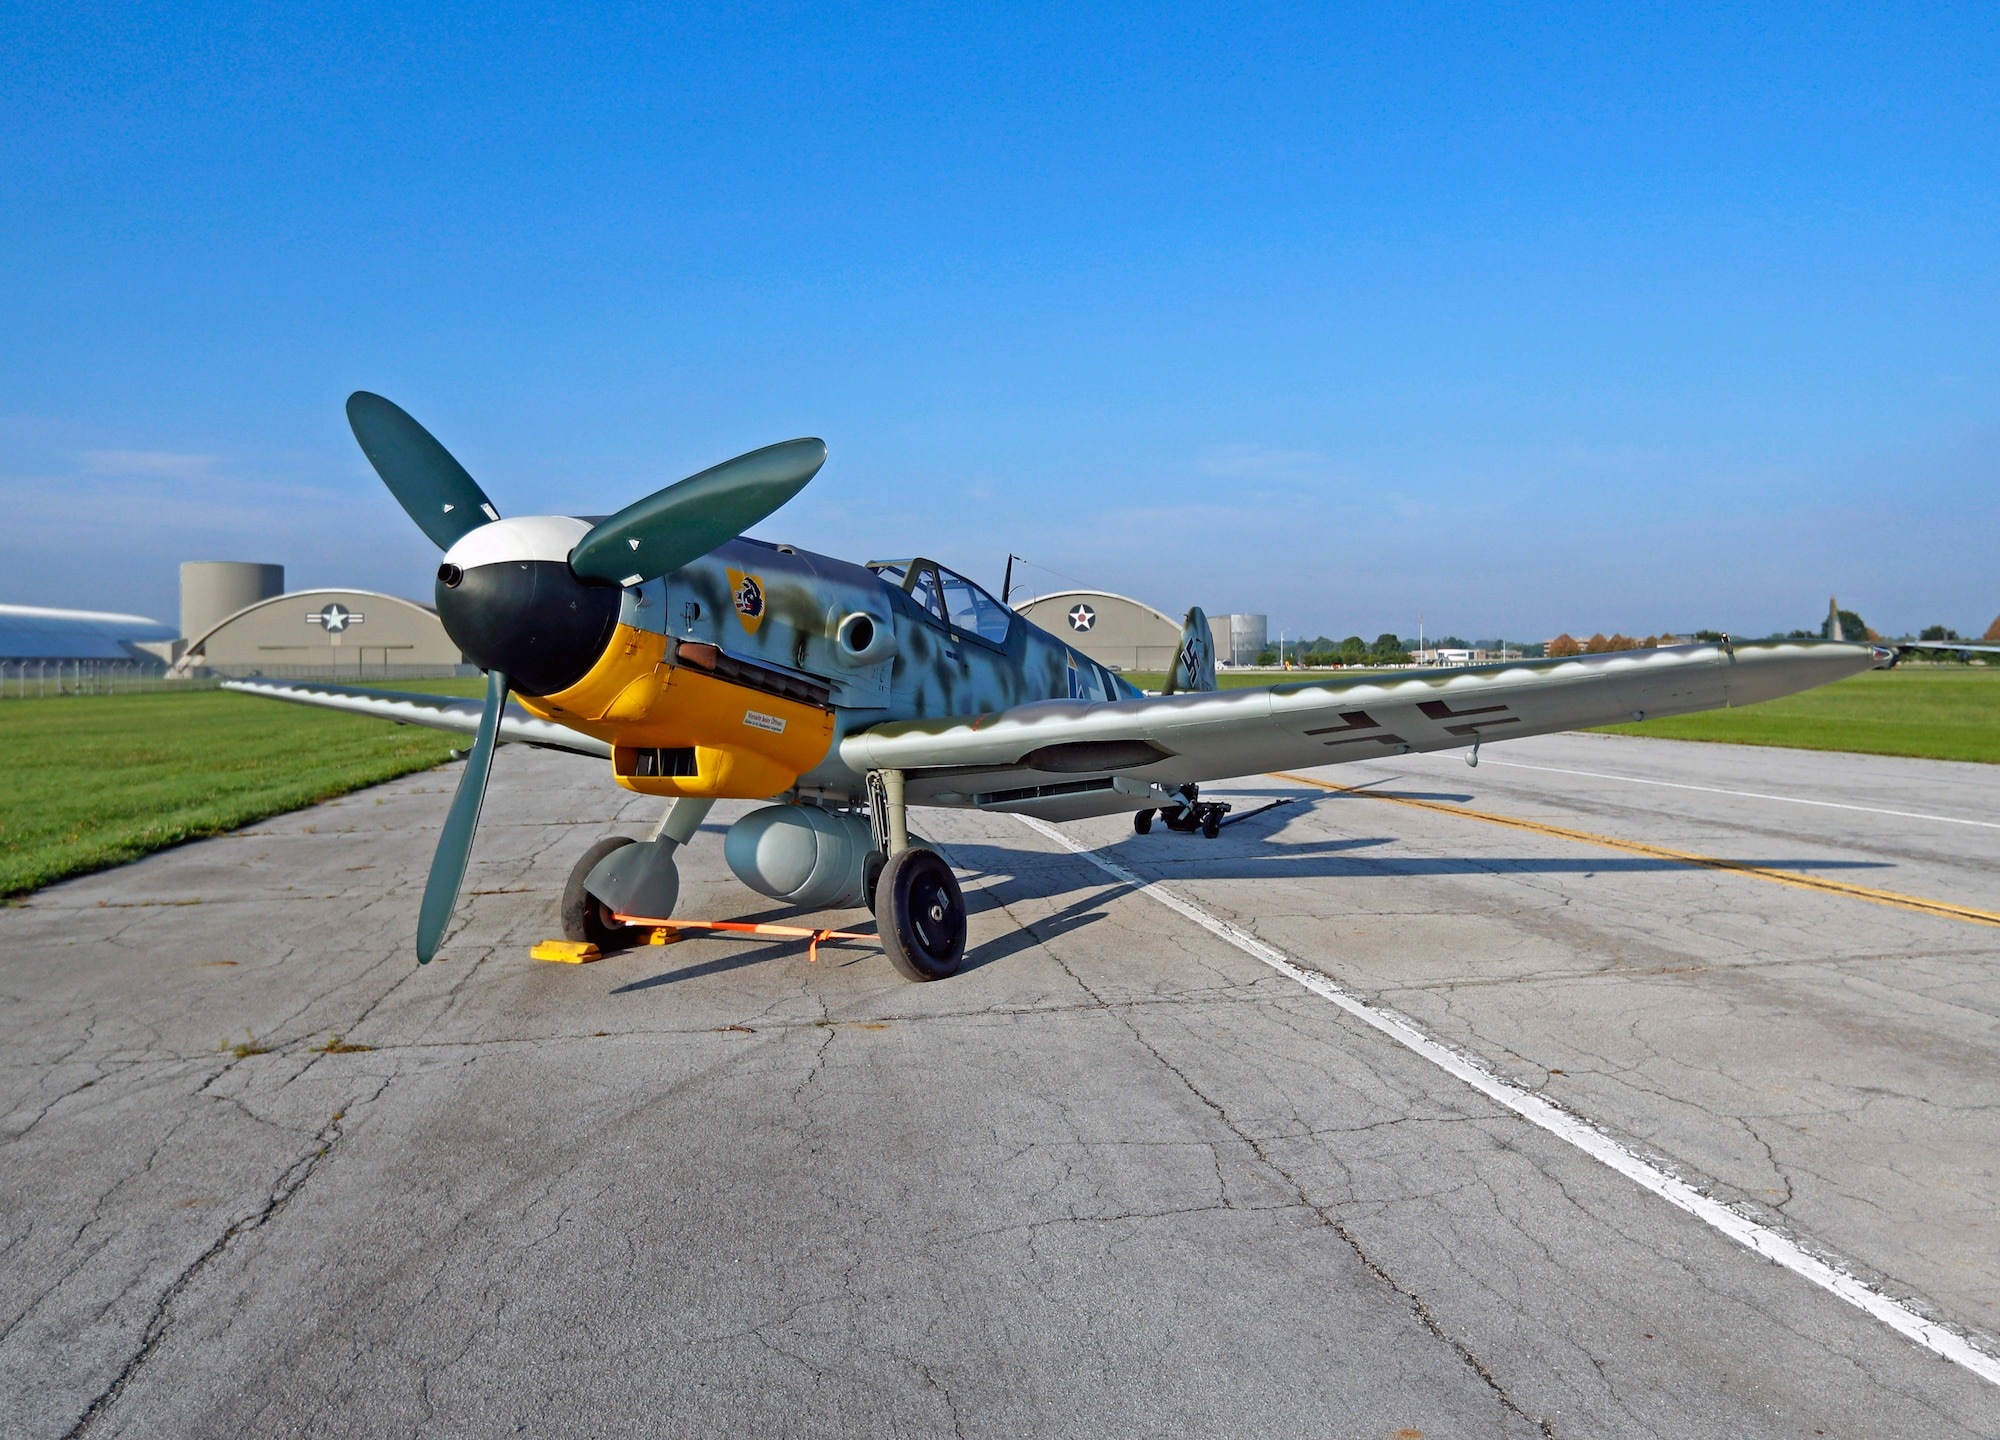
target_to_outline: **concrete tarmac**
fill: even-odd
[[[530,961],[573,859],[605,832],[644,833],[657,806],[609,787],[601,763],[509,746],[499,755],[459,929],[431,968],[412,964],[415,906],[456,769],[411,778],[49,890],[0,915],[0,1432],[9,1435],[754,1435],[1943,1436],[2000,1434],[2000,1389],[1747,1249],[1014,818],[926,811],[917,822],[958,864],[975,914],[967,972],[932,986],[902,982],[875,948],[700,937],[575,968]],[[1313,771],[1364,796],[1268,777],[1206,792],[1241,806],[1298,797],[1207,842],[1107,819],[1063,831],[1586,1119],[1641,1154],[1990,1349],[2000,1285],[1994,1227],[2000,928],[1471,818],[1471,810],[2000,913],[2000,769],[1573,735],[1488,748],[1475,771],[1442,756]],[[684,915],[793,920],[730,879],[719,854],[724,805],[683,860]]]

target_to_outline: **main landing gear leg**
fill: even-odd
[[[693,837],[714,801],[683,796],[672,803],[647,841],[637,843],[624,836],[605,837],[587,850],[568,876],[560,909],[565,939],[590,942],[607,951],[637,944],[644,933],[642,927],[619,925],[612,917],[615,913],[669,918],[678,899],[678,875],[673,853]]]
[[[683,796],[671,802],[649,838],[653,842],[668,841],[675,847],[684,846],[689,843],[714,805],[713,799]]]
[[[928,981],[956,975],[962,964],[967,931],[967,913],[962,893],[951,867],[935,850],[911,844],[908,833],[905,776],[900,770],[883,770],[869,774],[870,815],[885,858],[869,889],[883,947],[895,968],[911,980]]]

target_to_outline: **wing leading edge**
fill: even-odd
[[[912,803],[1024,812],[1058,820],[1160,804],[1161,787],[1388,755],[1469,748],[1477,743],[1766,701],[1888,664],[1894,652],[1862,643],[1777,641],[1705,644],[1438,671],[1333,678],[1269,687],[1106,702],[1044,701],[984,715],[888,723],[842,739],[840,757],[854,770],[902,769]]]
[[[223,689],[473,736],[478,732],[484,702],[479,700],[309,682],[293,682],[265,679],[224,680]],[[510,702],[499,724],[498,740],[565,750],[597,758],[609,758],[612,749],[606,743],[530,715]]]

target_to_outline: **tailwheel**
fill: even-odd
[[[585,889],[585,879],[605,856],[634,842],[630,837],[614,836],[598,841],[587,850],[570,872],[561,903],[561,919],[564,938],[571,941],[592,943],[605,952],[641,944],[646,932],[643,928],[618,924],[607,907]]]
[[[967,931],[967,915],[962,893],[951,867],[933,850],[913,846],[887,859],[875,891],[875,910],[881,942],[893,965],[908,978],[924,982],[956,975],[962,964]]]

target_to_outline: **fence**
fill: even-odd
[[[279,680],[316,680],[340,683],[352,683],[373,681],[433,679],[457,676],[479,676],[482,672],[470,665],[395,663],[385,661],[329,666],[270,664],[228,664],[216,666],[201,665],[195,673],[205,678],[263,678]]]
[[[337,668],[302,666],[230,667],[225,671],[202,669],[194,677],[169,679],[161,667],[128,660],[0,659],[0,699],[13,699],[169,692],[214,689],[226,678],[261,678],[341,682],[433,679],[480,673],[470,666],[378,665]]]
[[[187,682],[166,682],[162,667],[129,660],[0,659],[0,698],[42,698],[55,696],[124,694],[185,686]]]

